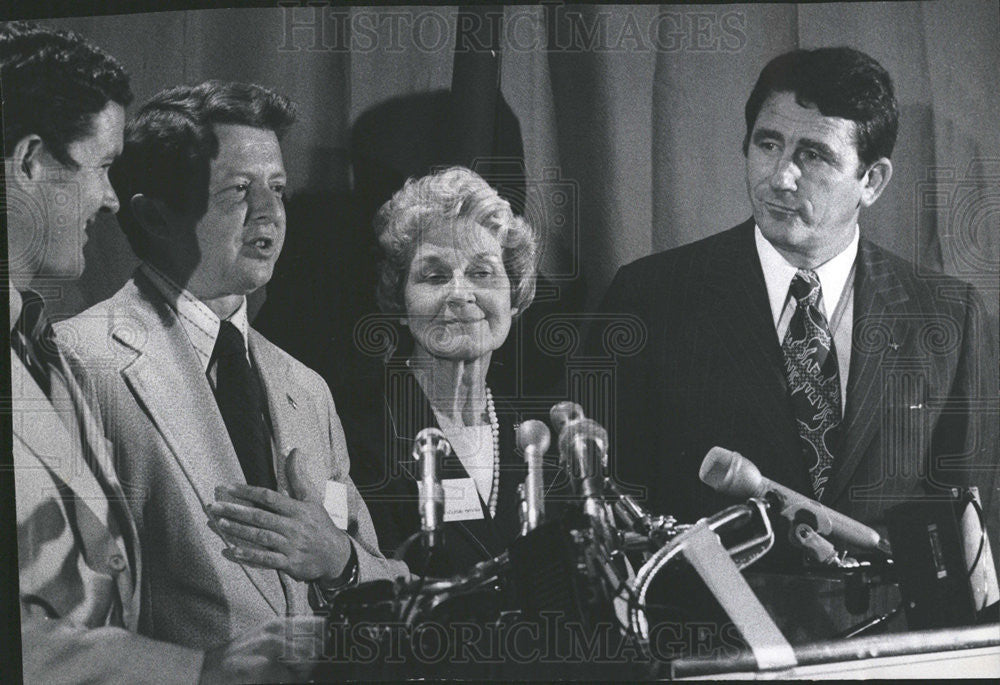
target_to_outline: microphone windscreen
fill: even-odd
[[[550,419],[556,435],[561,435],[566,425],[571,422],[584,419],[585,415],[582,406],[574,402],[568,401],[564,401],[556,404],[550,410]]]
[[[517,447],[523,453],[527,454],[528,448],[533,447],[539,455],[543,455],[549,448],[551,441],[551,437],[549,429],[543,422],[536,420],[528,420],[519,425],[516,432]]]
[[[581,419],[567,424],[560,435],[559,442],[559,448],[561,459],[570,461],[571,471],[579,477],[591,477],[600,475],[607,466],[608,435],[606,430],[599,424],[591,419]],[[587,452],[587,465],[579,464],[574,457],[576,453],[574,447],[580,444]],[[577,473],[580,469],[584,473]]]
[[[414,456],[419,460],[428,448],[434,451],[443,450],[443,455],[446,456],[450,453],[450,444],[444,434],[440,429],[433,427],[429,427],[421,430],[416,436],[414,442]]]
[[[739,453],[717,446],[710,449],[703,461],[699,470],[699,478],[706,484],[718,492],[739,497],[753,497],[759,495],[758,491],[761,480],[761,475],[754,465]]]

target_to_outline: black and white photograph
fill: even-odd
[[[1000,0],[690,4],[362,4],[325,0],[109,2],[9,2],[0,12],[0,97],[4,153],[2,194],[10,363],[0,367],[1,669],[5,683],[255,683],[450,680],[535,681],[754,679],[1000,679],[1000,89]]]

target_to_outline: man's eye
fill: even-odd
[[[800,156],[803,161],[810,162],[817,162],[822,160],[823,158],[820,154],[812,150],[806,150],[801,151]]]
[[[283,198],[286,188],[285,184],[273,184],[271,187],[273,192],[277,195]]]
[[[444,272],[437,271],[433,272],[429,272],[424,275],[424,280],[430,283],[437,284],[444,283],[448,281],[448,276]]]
[[[488,269],[484,268],[479,268],[471,271],[468,275],[472,278],[481,279],[488,278],[492,275],[492,271]]]
[[[778,148],[777,144],[773,141],[769,140],[762,140],[757,142],[757,147],[763,150],[768,152],[776,150]]]
[[[233,186],[233,191],[240,195],[244,195],[248,192],[249,188],[249,183],[241,183]]]

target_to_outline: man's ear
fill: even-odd
[[[862,178],[863,187],[860,201],[862,207],[869,207],[877,200],[887,186],[891,178],[893,169],[891,161],[888,158],[882,157],[872,164],[866,173]]]
[[[171,223],[169,219],[169,213],[162,201],[158,199],[149,197],[142,194],[136,194],[130,200],[130,207],[133,215],[146,233],[153,237],[160,239],[170,239],[172,232]]]
[[[12,174],[14,179],[21,183],[37,182],[42,177],[44,165],[43,160],[44,144],[41,138],[36,134],[30,134],[23,137],[14,147],[8,168],[8,172]]]

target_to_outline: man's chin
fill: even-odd
[[[267,267],[262,266],[247,274],[241,286],[242,294],[246,295],[265,287],[270,281],[273,275],[273,264]]]
[[[781,242],[789,240],[794,240],[796,236],[803,236],[809,232],[809,227],[805,225],[797,214],[776,214],[765,211],[763,212],[755,212],[755,220],[763,235],[771,242]]]

